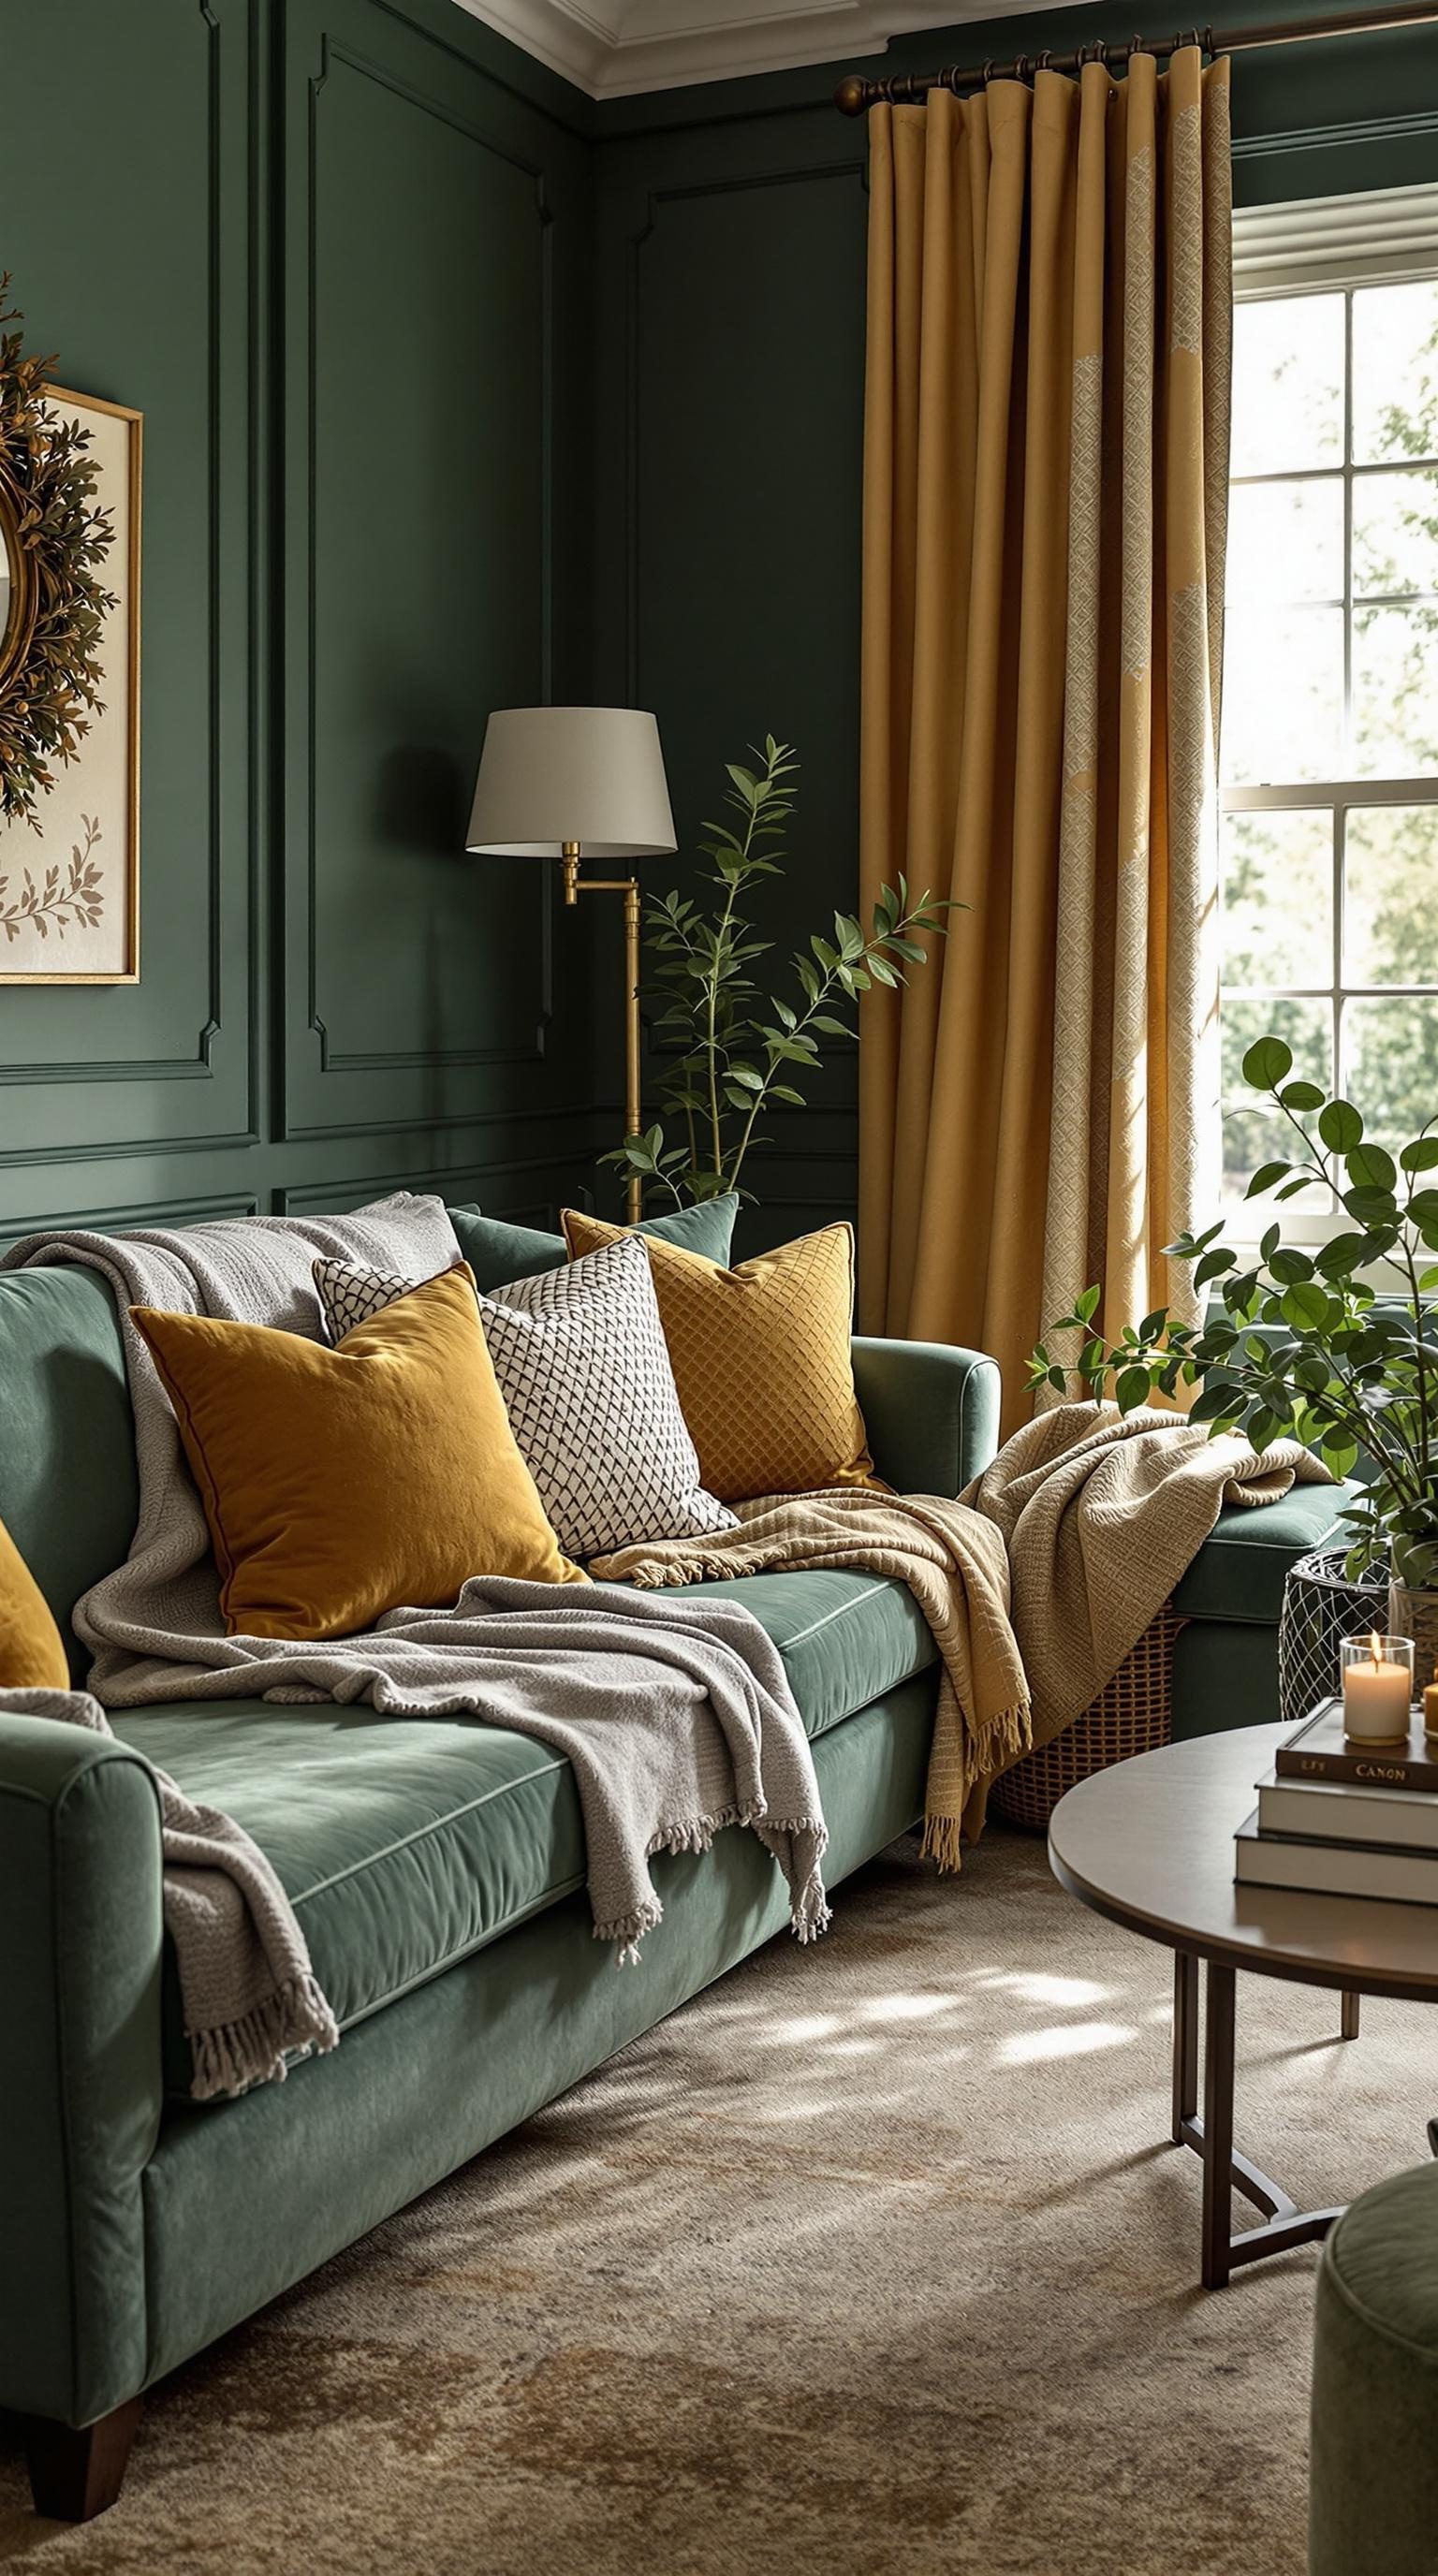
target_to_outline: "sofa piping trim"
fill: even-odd
[[[571,1896],[583,1891],[587,1882],[583,1873],[558,1883],[527,1904],[507,1914],[493,1926],[477,1934],[407,1980],[365,2004],[338,2022],[342,2033],[363,2023],[377,2012],[427,1985],[440,1975]]]
[[[872,1596],[867,1591],[843,1601],[780,1644],[778,1650],[782,1657],[787,1657],[793,1649],[819,1634],[829,1626],[867,1604]]]
[[[296,1908],[313,1897],[362,1873],[492,1801],[532,1781],[569,1768],[566,1761],[558,1759],[537,1766],[534,1770],[515,1779],[501,1783],[330,1875],[289,1900]]]

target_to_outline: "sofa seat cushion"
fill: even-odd
[[[270,1705],[247,1698],[113,1713],[116,1735],[174,1778],[188,1795],[234,1815],[268,1855],[299,1915],[317,1974],[342,2026],[358,2021],[584,1885],[586,1852],[571,1768],[536,1740],[461,1719],[383,1719],[364,1707]],[[819,1735],[934,1662],[927,1626],[903,1587],[852,1574],[805,1572],[702,1588],[744,1599],[781,1648],[809,1734]],[[165,2076],[172,2091],[187,2092],[190,2077],[173,1971],[165,1995]]]
[[[1213,1532],[1188,1568],[1173,1597],[1175,1608],[1183,1617],[1278,1625],[1287,1573],[1299,1557],[1321,1546],[1345,1544],[1340,1524],[1347,1487],[1322,1484],[1296,1485],[1285,1499],[1261,1508],[1230,1506],[1221,1513]]]
[[[912,1594],[900,1583],[835,1569],[806,1569],[792,1573],[771,1573],[677,1589],[674,1597],[732,1598],[752,1610],[780,1650],[808,1735],[814,1739],[871,1701],[937,1662],[933,1637]]]

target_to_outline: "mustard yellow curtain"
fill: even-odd
[[[1111,1329],[1187,1292],[1160,1249],[1216,1195],[1217,1083],[1215,766],[1230,372],[1230,165],[1227,61],[1205,70],[1196,47],[1176,54],[1165,76],[1140,52],[1120,80],[1093,64],[1074,82],[1047,71],[964,100],[935,90],[924,107],[872,110],[865,472],[861,874],[865,904],[897,876],[968,904],[904,992],[865,995],[861,1031],[860,1311],[867,1329],[958,1341],[990,1351],[1004,1368],[1006,1429],[1025,1414],[1024,1362],[1044,1323],[1100,1278]]]

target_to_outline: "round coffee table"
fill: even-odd
[[[1059,1883],[1095,1911],[1175,1951],[1172,2135],[1203,2158],[1202,2279],[1205,2288],[1225,2287],[1235,2266],[1323,2237],[1342,2210],[1304,2211],[1233,2145],[1235,1972],[1245,1971],[1337,1989],[1343,1994],[1342,2037],[1356,2037],[1360,1992],[1413,2001],[1438,2001],[1438,1948],[1433,1911],[1421,1905],[1236,1886],[1233,1834],[1257,1803],[1255,1784],[1291,1728],[1273,1725],[1235,1729],[1170,1745],[1099,1771],[1063,1796],[1050,1821],[1048,1856]],[[1265,2223],[1236,2236],[1231,2233],[1230,2190],[1237,2190],[1261,2211]],[[1199,1961],[1206,1962],[1202,2115],[1199,2099]]]

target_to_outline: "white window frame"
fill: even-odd
[[[1236,304],[1438,277],[1438,183],[1234,211],[1232,272]],[[1366,778],[1245,787],[1219,785],[1219,813],[1333,809],[1332,983],[1321,987],[1282,987],[1280,997],[1323,1001],[1331,1009],[1334,1079],[1340,1079],[1338,1044],[1342,994],[1400,1001],[1432,995],[1432,985],[1345,987],[1342,976],[1345,839],[1349,810],[1391,804],[1438,804],[1438,774],[1414,779]],[[1275,1204],[1267,1198],[1224,1207],[1225,1236],[1246,1249],[1278,1214],[1286,1242],[1319,1242],[1352,1223],[1343,1211]],[[1351,464],[1351,303],[1347,306],[1348,364],[1345,369],[1344,505],[1345,717],[1351,680],[1352,496],[1355,480],[1386,467]],[[1302,481],[1334,476],[1334,468],[1238,478],[1245,481]],[[1275,998],[1281,988],[1269,986],[1252,998]],[[1244,999],[1243,989],[1232,987],[1229,998]]]

